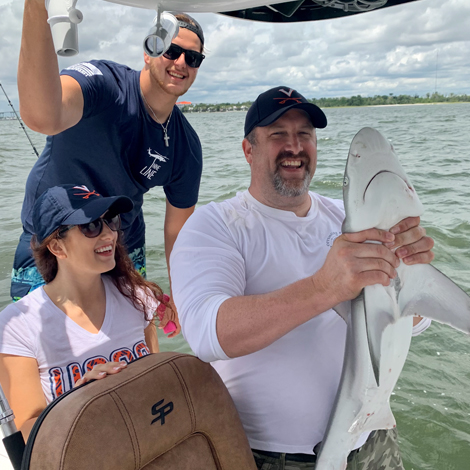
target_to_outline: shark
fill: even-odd
[[[396,423],[390,407],[390,397],[405,363],[412,337],[413,317],[419,315],[448,325],[470,335],[470,297],[452,281],[430,264],[407,266],[402,261],[397,269],[397,277],[387,286],[377,285],[365,287],[357,298],[334,308],[347,322],[345,353],[342,373],[338,390],[324,438],[320,447],[316,470],[346,470],[348,453],[356,447],[360,438],[375,430],[395,428]],[[353,137],[349,152],[343,182],[343,196],[346,214],[342,229],[344,233],[355,232],[375,227],[388,230],[406,217],[419,216],[423,213],[423,207],[414,188],[400,163],[393,146],[379,131],[366,126]]]

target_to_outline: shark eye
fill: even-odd
[[[347,186],[349,183],[349,179],[346,175],[343,180],[343,186]]]

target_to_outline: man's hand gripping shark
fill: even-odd
[[[396,423],[390,408],[389,399],[404,365],[411,341],[413,316],[418,315],[444,323],[470,335],[470,297],[442,273],[430,265],[425,264],[408,266],[401,262],[397,270],[398,275],[388,287],[377,285],[365,287],[359,296],[350,303],[350,316],[348,305],[342,304],[336,309],[347,322],[347,335],[344,362],[341,381],[317,462],[316,470],[345,470],[347,463],[347,457],[363,432],[395,427]],[[412,185],[401,166],[390,142],[374,129],[365,127],[354,137],[349,152],[343,184],[343,192],[346,216],[343,225],[343,233],[356,232],[375,227],[387,230],[407,217],[421,216],[423,208]]]

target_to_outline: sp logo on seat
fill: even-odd
[[[166,424],[165,423],[165,417],[170,413],[173,411],[173,402],[170,402],[162,406],[159,406],[164,402],[164,398],[152,406],[152,414],[153,416],[157,416],[156,418],[152,420],[151,424],[155,423],[155,422],[160,420],[162,425]]]

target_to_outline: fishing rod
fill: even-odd
[[[22,128],[32,147],[37,157],[39,157],[39,154],[26,130],[21,119],[17,113],[7,94],[0,81],[0,86],[4,94],[16,117]]]
[[[5,437],[3,439],[3,443],[12,464],[14,470],[20,470],[21,468],[22,460],[25,447],[25,442],[21,431],[17,430],[14,420],[15,417],[0,384],[0,427]]]

